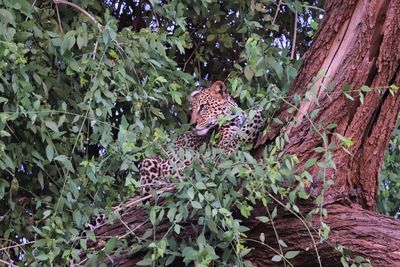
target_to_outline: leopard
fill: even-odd
[[[217,138],[213,145],[224,153],[229,155],[238,149],[242,144],[249,143],[253,143],[262,130],[264,125],[262,114],[262,108],[256,107],[247,113],[241,110],[237,104],[228,92],[224,82],[220,81],[216,81],[208,88],[196,90],[191,93],[189,99],[190,105],[189,109],[191,130],[179,136],[173,144],[174,150],[168,150],[165,156],[157,156],[144,159],[139,170],[139,179],[141,186],[141,196],[146,196],[150,194],[152,189],[168,186],[172,183],[169,177],[174,176],[180,180],[184,179],[184,170],[192,165],[194,152],[198,152],[200,147],[209,145],[210,138],[214,134]],[[224,116],[229,119],[221,123],[220,119]],[[180,150],[185,153],[177,153]],[[177,155],[181,154],[181,158]]]
[[[144,198],[148,198],[152,196],[152,190],[159,188],[167,188],[174,184],[169,177],[174,176],[180,180],[184,179],[184,170],[193,164],[195,152],[199,152],[202,147],[207,148],[211,146],[218,148],[225,154],[229,155],[235,151],[242,145],[246,143],[254,143],[264,126],[264,122],[262,116],[262,109],[257,107],[252,109],[248,112],[241,111],[238,105],[229,94],[223,81],[216,81],[208,88],[196,90],[191,93],[189,97],[190,106],[189,109],[191,130],[185,132],[177,137],[176,141],[165,145],[171,145],[172,149],[165,149],[165,155],[159,155],[147,158],[142,161],[139,168],[140,197]],[[87,224],[87,228],[93,231],[98,228],[107,223],[108,220],[104,213],[100,213],[97,217],[93,219]],[[123,210],[126,203],[122,203],[113,209],[117,211]],[[228,116],[227,120],[219,125],[219,117]],[[213,134],[217,137],[214,143],[210,146],[210,141]]]

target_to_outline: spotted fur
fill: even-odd
[[[230,154],[238,148],[243,143],[253,142],[262,128],[263,122],[261,115],[261,109],[254,109],[252,118],[248,118],[249,114],[242,112],[235,115],[218,128],[218,117],[226,115],[232,115],[234,109],[238,109],[237,105],[228,93],[223,82],[217,81],[209,88],[195,91],[190,95],[191,125],[193,130],[180,136],[175,143],[175,151],[168,151],[166,159],[160,156],[145,159],[142,163],[140,170],[140,181],[143,189],[142,195],[149,194],[151,188],[161,187],[170,184],[167,176],[174,176],[182,180],[184,169],[191,165],[193,160],[192,153],[180,153],[186,155],[183,159],[179,157],[177,151],[182,148],[185,151],[196,151],[209,140],[209,136],[214,130],[218,131],[218,139],[215,147],[223,149],[226,154]]]

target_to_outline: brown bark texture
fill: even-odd
[[[285,148],[286,153],[297,155],[300,161],[299,171],[308,159],[322,157],[321,153],[315,152],[314,148],[322,146],[322,139],[313,129],[308,115],[315,109],[320,108],[319,114],[313,119],[315,124],[327,125],[333,123],[338,125],[327,137],[329,142],[340,143],[334,133],[350,138],[353,143],[346,151],[341,146],[336,146],[333,158],[337,168],[329,170],[327,176],[335,182],[325,193],[324,204],[329,216],[323,221],[332,229],[327,242],[321,242],[314,229],[318,229],[320,224],[319,217],[313,218],[310,230],[294,215],[281,209],[273,224],[260,222],[254,217],[267,215],[265,207],[256,205],[252,218],[245,220],[245,224],[250,228],[248,246],[253,248],[246,258],[256,266],[283,266],[283,263],[275,263],[270,260],[275,253],[265,246],[249,239],[259,240],[260,233],[265,234],[265,243],[279,250],[276,235],[286,243],[291,250],[299,250],[301,254],[290,261],[295,266],[319,266],[317,252],[323,266],[341,266],[339,253],[333,247],[340,244],[353,251],[354,255],[359,255],[371,260],[373,266],[400,266],[400,221],[374,212],[376,206],[377,178],[396,120],[400,107],[400,93],[396,92],[392,95],[388,89],[391,84],[400,85],[400,0],[335,0],[327,1],[325,17],[316,35],[312,46],[306,54],[302,66],[288,96],[303,95],[310,90],[310,83],[314,86],[314,94],[318,101],[303,101],[294,116],[295,124],[284,128],[280,125],[270,125],[268,134],[257,140],[257,146],[262,148],[266,143],[271,142],[284,130],[290,139]],[[122,214],[122,218],[111,225],[107,223],[95,229],[96,236],[106,236],[123,237],[133,232],[135,236],[142,236],[146,229],[151,228],[146,212],[132,199],[128,207]],[[141,259],[141,255],[122,254],[112,257],[112,262],[119,266],[134,266],[137,261]],[[283,104],[278,116],[282,122],[293,115],[288,112],[289,104]],[[322,184],[316,180],[309,189],[317,195],[321,192]],[[364,95],[363,102],[359,97],[359,88],[364,85],[369,86],[372,90]],[[305,213],[312,208],[312,202],[298,204]],[[160,235],[168,229],[166,223],[161,223],[156,230]],[[99,241],[91,245],[92,249],[100,250],[104,243],[99,237]],[[355,99],[351,100],[343,94],[342,89],[346,84],[351,90],[347,93]],[[188,237],[192,233],[189,226],[183,233]],[[319,76],[321,69],[326,73],[323,77]],[[312,174],[316,176],[317,169]]]
[[[338,125],[335,132],[352,140],[354,144],[346,151],[341,148],[336,149],[334,155],[337,170],[328,172],[328,178],[333,179],[335,183],[326,194],[325,200],[329,203],[343,197],[348,198],[369,210],[374,210],[376,206],[377,184],[377,177],[383,161],[384,154],[395,126],[396,119],[400,108],[399,93],[391,95],[388,88],[391,84],[399,85],[400,77],[399,69],[400,63],[400,1],[394,0],[348,1],[327,1],[326,15],[310,49],[306,53],[302,67],[289,95],[304,95],[312,84],[318,98],[319,106],[313,101],[303,101],[294,119],[296,126],[285,128],[290,140],[286,147],[286,153],[295,154],[300,158],[300,167],[310,158],[321,158],[321,154],[314,151],[315,147],[322,146],[322,140],[312,129],[311,121],[307,119],[312,111],[318,108],[320,111],[314,120],[315,124],[327,125],[333,123]],[[272,125],[268,134],[257,141],[259,145],[274,139],[282,130],[280,125]],[[365,94],[363,104],[359,98],[359,90],[364,84],[373,90]],[[288,111],[289,107],[286,103],[277,116],[283,121],[289,116]],[[352,89],[347,93],[355,99],[351,101],[342,91],[345,86]],[[333,134],[328,134],[328,142],[340,143]],[[324,76],[319,75],[320,71],[326,72]],[[314,189],[318,189],[321,185],[314,185]],[[320,190],[314,190],[319,195]]]
[[[374,212],[365,210],[358,205],[354,204],[347,206],[339,204],[332,204],[327,207],[329,216],[325,221],[329,226],[331,230],[328,241],[321,243],[319,237],[313,229],[318,229],[319,223],[319,216],[313,218],[310,230],[314,238],[317,249],[315,249],[314,245],[309,233],[303,224],[298,218],[294,218],[291,214],[282,210],[278,211],[280,215],[278,219],[274,220],[275,232],[271,224],[266,225],[255,219],[251,219],[247,222],[247,226],[252,230],[248,237],[258,241],[260,233],[264,233],[268,244],[279,250],[279,247],[276,240],[275,231],[278,233],[279,239],[284,240],[290,250],[296,250],[300,251],[300,255],[289,261],[295,266],[308,267],[319,266],[318,257],[319,255],[323,267],[331,267],[342,266],[340,260],[341,254],[332,247],[339,245],[352,249],[353,255],[358,255],[370,260],[373,266],[400,266],[400,251],[399,247],[400,241],[400,221]],[[265,247],[259,243],[249,243],[253,249],[247,259],[251,261],[255,266],[283,266],[282,262],[275,264],[271,262],[271,253],[267,251]],[[263,208],[260,206],[252,216],[263,216]],[[302,211],[306,211],[308,203],[304,203]]]
[[[362,208],[356,204],[345,205],[341,204],[332,204],[327,206],[328,212],[328,218],[323,221],[329,225],[331,231],[328,241],[320,242],[317,230],[320,224],[319,217],[315,216],[306,228],[302,220],[278,205],[278,217],[271,223],[262,223],[255,217],[267,215],[266,207],[260,205],[255,207],[252,217],[246,220],[245,225],[251,229],[247,234],[247,246],[252,248],[246,259],[252,262],[253,266],[283,266],[282,262],[275,263],[270,260],[275,253],[260,242],[260,234],[265,233],[265,243],[279,251],[278,239],[276,235],[287,244],[288,248],[282,248],[284,253],[295,250],[301,251],[298,256],[289,261],[295,266],[308,267],[319,266],[318,256],[323,267],[331,267],[342,266],[340,260],[341,254],[333,247],[340,245],[352,250],[353,255],[358,255],[370,260],[374,266],[380,267],[393,266],[400,266],[400,221]],[[111,224],[106,223],[95,230],[98,241],[89,245],[90,249],[99,250],[103,249],[108,237],[123,237],[133,231],[139,238],[149,229],[153,229],[145,211],[136,205],[136,201],[133,199],[125,203],[127,208],[120,219]],[[103,259],[107,264],[115,266],[136,266],[137,262],[141,260],[144,255],[123,253]],[[188,221],[180,237],[186,240],[191,237],[194,231],[190,224],[196,225],[195,221]],[[158,224],[156,236],[160,237],[164,235],[169,226],[167,221]],[[308,201],[301,204],[301,212],[305,214],[316,206]],[[186,266],[180,262],[175,262],[173,266]],[[270,211],[275,207],[271,206]]]

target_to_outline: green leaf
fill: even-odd
[[[153,225],[157,224],[156,223],[156,211],[154,208],[150,210],[150,214],[149,217],[152,224]]]
[[[316,31],[317,30],[319,25],[316,21],[312,20],[310,25],[312,29]]]
[[[268,217],[264,216],[260,216],[255,218],[257,218],[257,219],[264,223],[266,223],[270,221],[270,219]]]
[[[175,233],[179,235],[181,230],[181,228],[179,224],[175,224],[174,229]]]
[[[290,251],[286,252],[284,257],[287,259],[291,259],[297,256],[300,252],[301,251]]]
[[[57,133],[59,132],[58,126],[55,122],[51,121],[45,121],[45,125],[54,132]]]
[[[274,255],[271,260],[274,262],[278,262],[282,261],[282,257],[279,255]]]
[[[48,160],[51,161],[52,161],[54,155],[54,151],[52,146],[49,143],[46,148],[46,155]]]
[[[254,75],[254,71],[250,68],[251,67],[247,65],[244,69],[244,74],[247,80],[251,81]]]
[[[207,36],[207,41],[210,42],[214,41],[215,40],[217,36],[215,34],[211,34]]]
[[[13,15],[9,10],[5,9],[0,9],[0,21],[4,23],[5,25],[10,24],[14,26],[16,26],[15,21],[15,19]]]
[[[118,239],[114,238],[112,238],[108,240],[104,248],[104,252],[108,254],[112,252],[114,249],[115,248],[117,247]]]
[[[287,248],[285,247],[289,247],[288,246],[283,240],[279,239],[278,242],[281,246]]]
[[[260,240],[263,244],[265,240],[265,235],[266,234],[262,233],[260,235]]]
[[[81,49],[85,44],[84,37],[83,39],[82,35],[78,35],[76,41],[78,48]]]
[[[42,171],[39,171],[38,174],[38,181],[41,187],[42,190],[44,187],[44,179]],[[1,196],[0,198],[1,200]]]
[[[312,158],[308,160],[307,161],[304,165],[304,169],[305,167],[306,169],[311,167],[314,166],[318,159],[316,158]]]
[[[342,142],[343,146],[347,147],[347,148],[353,145],[353,141],[349,138],[341,135],[337,133],[334,134],[339,138],[339,140]]]
[[[45,261],[49,259],[49,256],[44,254],[42,254],[35,257],[35,258],[40,261]]]
[[[0,130],[0,137],[9,137],[12,135],[6,131],[2,130]]]
[[[202,182],[197,182],[195,185],[197,189],[202,190],[206,190],[207,189],[206,185]]]
[[[368,86],[364,85],[360,88],[360,91],[366,93],[366,92],[370,92],[371,90],[372,89]]]
[[[195,259],[198,257],[198,251],[195,250],[191,247],[185,247],[182,251],[182,255],[184,259],[183,260],[186,264]]]
[[[72,50],[71,49],[75,43],[75,35],[74,37],[75,32],[74,31],[70,31],[66,33],[62,41],[60,51],[62,56],[66,51]]]
[[[136,265],[141,266],[150,266],[152,265],[152,261],[150,257],[147,257],[142,260],[136,263]]]
[[[75,224],[79,226],[81,223],[82,219],[82,215],[80,211],[76,210],[74,210],[73,215],[73,217]]]
[[[309,196],[306,192],[302,191],[300,191],[299,190],[298,195],[301,199],[308,199],[309,197]]]
[[[328,130],[333,129],[337,127],[337,124],[331,123],[333,124],[330,124],[326,127]]]
[[[88,238],[94,242],[96,242],[96,237],[93,231],[86,230],[85,233]]]
[[[349,84],[346,84],[341,87],[343,88],[341,88],[344,93],[351,91],[352,88],[351,87]]]
[[[45,210],[43,213],[43,219],[44,219],[50,216],[52,212],[51,210]]]
[[[13,160],[7,155],[3,155],[2,157],[2,161],[6,164],[7,167],[13,170],[14,168],[15,170],[15,165]]]
[[[201,209],[202,207],[202,205],[197,201],[192,201],[191,204],[194,209]]]
[[[189,199],[194,199],[194,198],[195,193],[193,187],[190,187],[187,192]]]
[[[79,243],[81,247],[83,250],[87,250],[87,240],[82,238],[79,240]]]
[[[280,120],[280,119],[276,117],[276,118],[273,119],[274,123],[281,125],[284,123]]]
[[[271,219],[272,219],[276,218],[277,214],[277,207],[275,207],[272,212],[271,215]]]
[[[61,162],[64,167],[69,171],[73,173],[75,172],[75,171],[71,162],[67,157],[66,155],[60,155],[56,157],[55,156],[54,160]]]
[[[341,258],[341,262],[343,267],[349,267],[349,265],[345,257],[346,256],[342,256]]]
[[[226,160],[224,161],[219,164],[219,168],[224,169],[230,169],[232,165],[232,161],[228,160]]]

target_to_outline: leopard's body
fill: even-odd
[[[202,90],[195,91],[190,95],[191,108],[191,119],[190,123],[194,129],[178,137],[174,145],[175,151],[168,151],[166,158],[159,156],[145,159],[141,164],[140,173],[140,181],[143,189],[142,195],[150,194],[151,189],[167,185],[171,183],[167,176],[174,176],[182,180],[184,169],[192,164],[192,157],[193,153],[179,153],[185,157],[179,157],[177,152],[181,149],[197,151],[204,144],[208,142],[210,134],[216,128],[218,138],[216,143],[216,147],[222,149],[226,154],[230,154],[238,148],[242,143],[250,143],[254,141],[263,127],[263,121],[261,115],[261,109],[254,109],[251,117],[243,112],[238,113],[234,115],[233,110],[238,109],[237,105],[228,93],[223,82],[217,81],[209,88]],[[232,115],[232,118],[218,127],[218,118],[222,115]]]
[[[232,110],[238,108],[237,105],[227,92],[223,82],[217,80],[210,88],[193,92],[190,97],[191,99],[191,124],[194,129],[179,136],[173,145],[174,150],[166,149],[166,157],[158,156],[145,159],[142,163],[140,169],[140,181],[143,189],[141,195],[148,195],[152,188],[164,187],[171,184],[168,176],[174,176],[180,179],[184,179],[183,170],[192,164],[194,151],[198,151],[202,145],[207,144],[213,131],[216,130],[218,138],[215,147],[222,149],[227,155],[236,150],[242,143],[253,143],[261,129],[262,131],[263,123],[261,115],[261,109],[254,109],[251,117],[243,112],[238,113],[219,127],[217,127],[219,115],[233,115]],[[88,228],[93,231],[106,223],[108,218],[101,212],[92,222],[87,224]],[[129,204],[123,203],[113,209],[119,211]],[[183,158],[177,155],[182,154]]]

